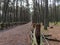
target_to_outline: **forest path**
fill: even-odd
[[[31,29],[31,22],[29,23],[24,25],[18,26],[12,29],[8,29],[10,30],[0,32],[0,45],[30,45],[30,40],[29,36]]]

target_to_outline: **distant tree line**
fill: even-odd
[[[8,28],[7,27],[19,24],[25,24],[31,21],[31,17],[30,13],[29,2],[28,0],[2,0],[4,1],[1,0],[0,3],[0,29],[3,29],[4,27]],[[25,3],[25,4],[24,5],[24,3]]]
[[[3,1],[0,1],[0,22],[4,24],[4,23],[9,23],[10,24],[10,23],[27,23],[31,21],[31,17],[32,17],[32,21],[33,23],[41,23],[42,22],[44,26],[44,28],[47,29],[48,26],[49,26],[49,22],[54,22],[54,23],[60,22],[60,4],[59,5],[55,4],[60,2],[60,0],[53,0],[53,3],[52,4],[49,4],[49,1],[48,0],[32,0],[33,3],[33,9],[32,9],[33,11],[32,12],[30,11],[30,7],[29,7],[29,0],[3,0]],[[31,16],[31,14],[33,15]],[[49,0],[52,1],[52,0]],[[26,3],[24,4],[24,3]],[[26,4],[26,5],[25,5]]]
[[[54,22],[55,24],[57,24],[57,22],[60,22],[60,5],[57,3],[60,2],[59,0],[53,0],[52,4],[49,4],[49,1],[48,0],[33,0],[33,12],[32,12],[32,21],[33,23],[41,23],[42,22],[44,26],[45,29],[47,29],[48,26],[49,26],[49,22]],[[52,0],[49,0],[52,1]],[[50,3],[51,3],[51,2]]]
[[[30,15],[31,17],[30,13],[29,4],[28,0],[25,0],[26,4],[26,6],[22,5],[24,4],[24,0],[19,0],[21,1],[17,0],[12,0],[14,1],[9,0],[5,0],[2,2],[0,2],[1,3],[0,8],[0,9],[2,12],[2,14],[0,14],[1,19],[0,20],[0,21],[4,23],[7,22],[7,23],[10,22],[8,23],[13,22],[17,22],[15,23],[19,22],[22,23],[26,23],[30,21]],[[20,3],[19,4],[19,2],[20,2]],[[2,3],[3,3],[3,4],[2,5]],[[20,6],[19,7],[19,5],[20,5]]]

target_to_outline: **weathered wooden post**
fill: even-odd
[[[40,35],[41,25],[40,24],[36,24],[36,28],[35,33],[37,44],[40,45]]]
[[[41,27],[42,26],[38,23],[39,24],[35,23],[32,23],[32,27],[33,26],[31,38],[33,39],[31,39],[32,41],[32,45],[40,45],[40,40],[41,42],[40,37],[41,33],[40,35]]]

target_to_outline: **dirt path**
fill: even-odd
[[[56,25],[52,27],[55,27],[51,29],[49,28],[48,27],[48,31],[44,31],[44,34],[47,34],[52,35],[51,38],[54,39],[60,40],[60,25]],[[52,45],[60,45],[60,42],[50,41],[49,40],[49,44]]]
[[[31,27],[31,22],[29,23],[21,26],[17,26],[16,28],[8,30],[9,31],[0,32],[0,45],[30,45],[30,40],[29,36]]]

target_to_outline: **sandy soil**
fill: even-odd
[[[49,38],[60,40],[60,25],[57,25],[53,26],[53,28],[50,28],[49,26],[48,31],[44,31],[44,34],[53,35]],[[60,45],[60,42],[54,41],[49,41],[49,44],[52,45]]]
[[[12,29],[10,29],[6,31],[0,32],[0,45],[30,45],[30,40],[29,36],[31,28],[31,22],[29,23],[24,25],[18,26]]]

